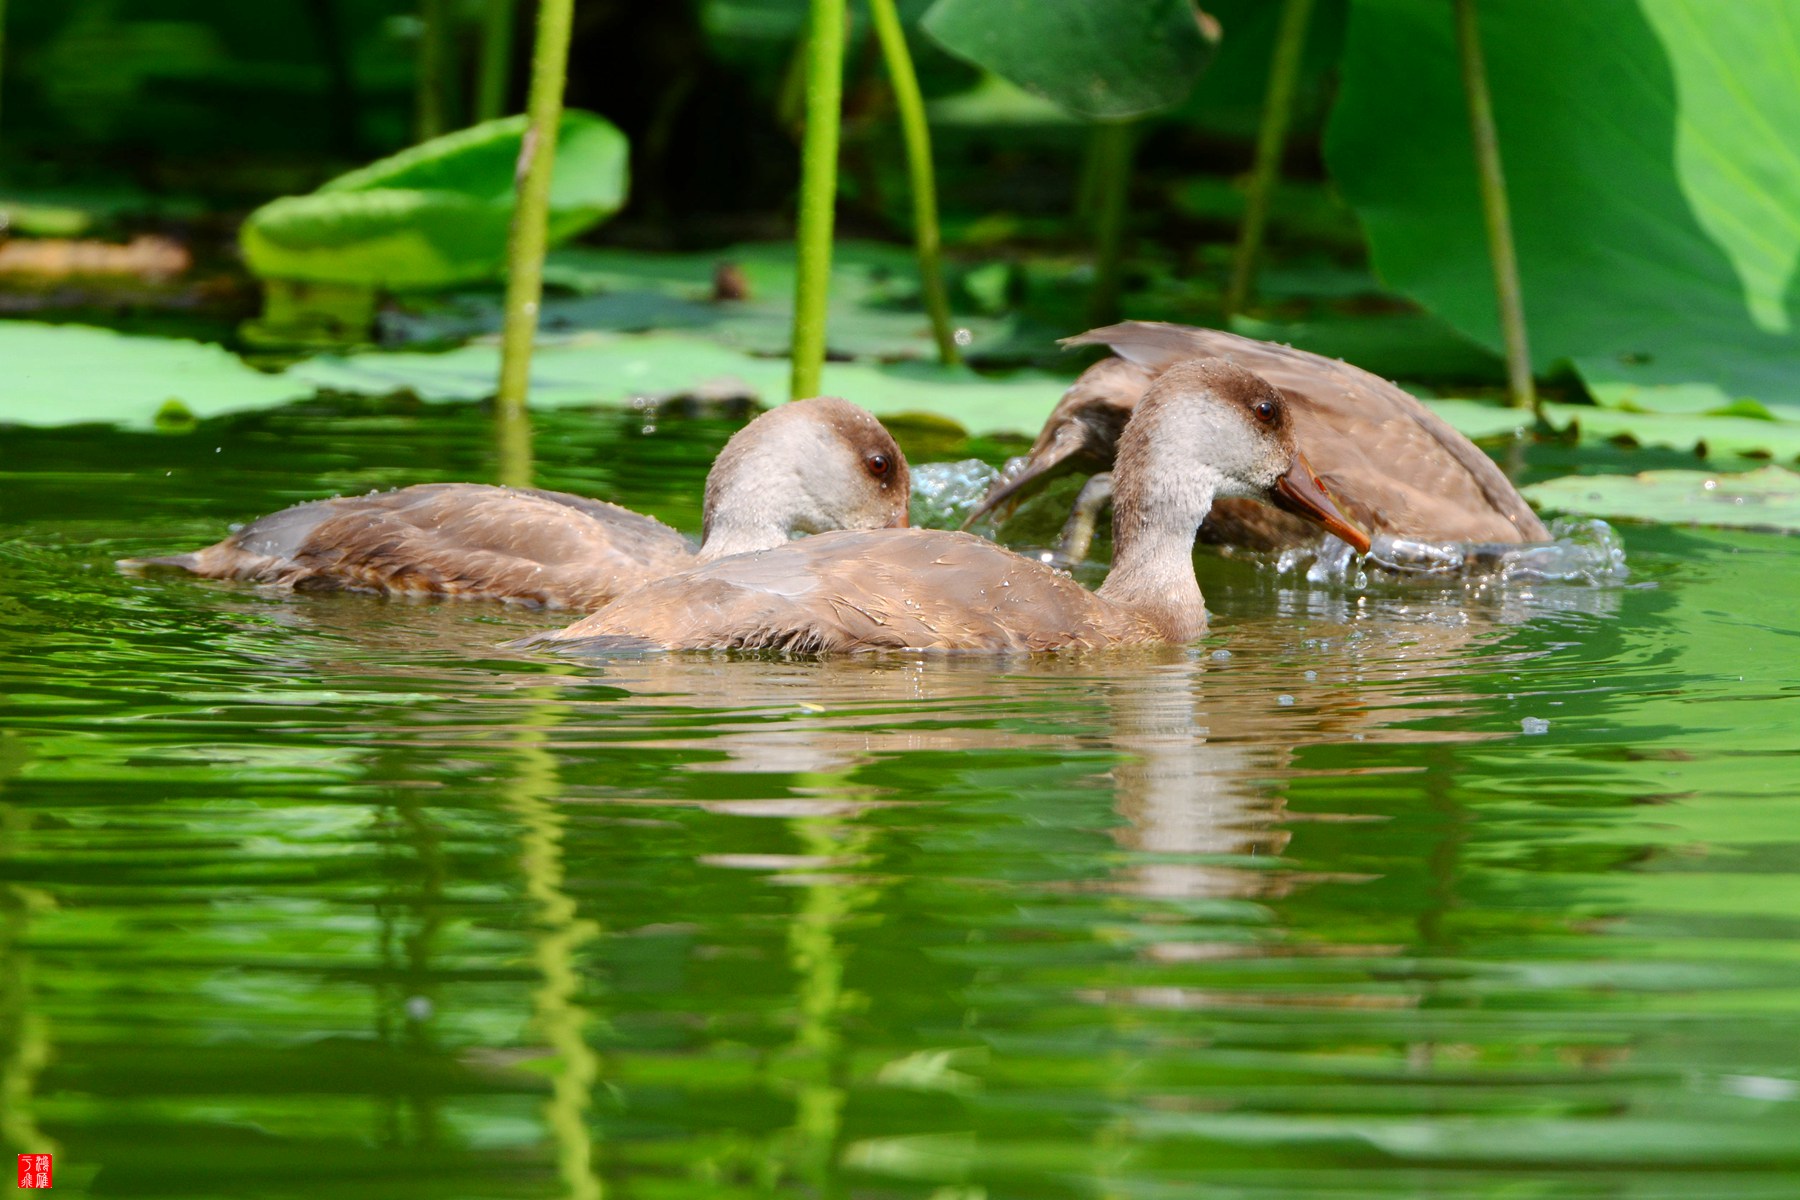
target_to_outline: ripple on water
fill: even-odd
[[[21,433],[0,604],[0,1137],[55,1155],[65,1185],[118,1195],[425,1196],[1050,1198],[1784,1200],[1800,1194],[1800,830],[1791,538],[1627,528],[1637,587],[1593,587],[1580,571],[1498,587],[1366,585],[1205,561],[1214,632],[1192,649],[1036,659],[824,661],[652,655],[591,664],[494,648],[561,615],[116,576],[112,558],[212,535],[224,516],[311,494],[343,461],[428,459],[473,418],[450,412],[379,432],[346,414],[325,457],[272,460],[250,495],[192,473],[177,494],[160,483],[180,441]],[[695,447],[609,493],[629,504],[697,485],[706,455]],[[971,468],[957,485],[970,501],[987,485]],[[143,455],[146,480],[112,477]]]

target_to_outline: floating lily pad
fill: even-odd
[[[1793,283],[1800,266],[1800,91],[1794,87],[1793,47],[1800,44],[1800,8],[1784,0],[1512,0],[1478,6],[1505,166],[1534,362],[1540,371],[1570,360],[1600,402],[1661,411],[1708,412],[1747,397],[1800,414],[1800,302]],[[1361,217],[1382,277],[1491,350],[1501,345],[1449,5],[1439,0],[1353,0],[1344,54],[1341,96],[1328,129],[1327,157],[1334,177]]]
[[[1743,417],[1644,413],[1613,410],[1584,405],[1546,404],[1544,417],[1559,430],[1575,426],[1582,436],[1719,455],[1767,456],[1784,460],[1800,459],[1800,422]]]
[[[1529,486],[1523,492],[1534,504],[1552,510],[1622,519],[1793,532],[1800,532],[1800,474],[1774,465],[1751,472],[1732,475],[1686,470],[1651,471],[1635,475],[1569,476]]]
[[[791,343],[795,269],[792,243],[750,243],[706,253],[654,254],[611,248],[571,247],[551,253],[546,265],[545,283],[576,295],[547,295],[542,304],[540,327],[547,335],[692,331],[733,348],[764,355],[785,355]],[[848,240],[834,250],[827,330],[828,350],[834,357],[892,359],[935,359],[937,350],[923,302],[916,258],[909,248],[882,243]],[[473,292],[427,301],[382,317],[384,335],[402,343],[452,341],[497,332],[502,321],[501,296],[496,292]],[[953,321],[969,335],[964,354],[975,361],[1007,361],[1051,351],[1058,331],[1031,327],[1018,316],[954,312]],[[729,273],[735,298],[715,298],[720,273]]]
[[[0,389],[0,423],[50,426],[94,422],[146,427],[156,423],[159,414],[204,417],[224,412],[270,407],[310,395],[313,386],[290,376],[257,371],[221,347],[179,339],[129,336],[97,328],[0,321],[0,361],[6,364],[5,384]]]
[[[679,394],[724,381],[769,404],[785,399],[790,367],[785,359],[753,356],[698,337],[676,334],[595,335],[539,346],[533,357],[530,399],[536,407],[626,403],[635,398]],[[1066,378],[1032,370],[994,376],[932,363],[851,363],[826,363],[822,390],[854,400],[878,414],[922,413],[951,419],[973,434],[1036,432],[1067,384]],[[480,343],[441,354],[378,352],[316,359],[294,366],[288,376],[312,387],[369,395],[408,391],[427,401],[469,401],[493,395],[499,364],[498,347]]]

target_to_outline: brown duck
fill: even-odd
[[[729,440],[709,471],[704,496],[702,545],[697,553],[682,535],[657,520],[614,505],[560,492],[459,483],[418,485],[387,492],[304,503],[261,518],[220,543],[192,553],[123,562],[122,567],[172,567],[206,577],[247,580],[301,590],[345,590],[395,595],[448,596],[591,610],[635,587],[695,564],[784,544],[793,534],[906,525],[911,480],[905,458],[890,435],[870,413],[840,398],[819,398],[785,404],[759,416]]]
[[[1024,652],[1193,641],[1205,628],[1206,613],[1190,555],[1196,529],[1218,496],[1252,497],[1282,503],[1366,551],[1369,540],[1337,511],[1297,451],[1288,404],[1274,388],[1240,366],[1210,361],[1182,363],[1162,373],[1146,391],[1119,443],[1113,568],[1098,593],[1089,592],[1065,573],[966,533],[920,529],[836,533],[695,567],[645,586],[563,630],[527,642],[584,642],[593,649],[769,649],[805,653],[881,650]]]
[[[1515,543],[1548,539],[1547,530],[1493,460],[1404,390],[1359,368],[1311,353],[1221,331],[1156,322],[1128,321],[1065,339],[1065,345],[1108,345],[1117,355],[1094,364],[1068,389],[1039,434],[1021,474],[992,488],[970,521],[1043,481],[1070,470],[1106,471],[1112,466],[1121,430],[1154,378],[1177,362],[1208,358],[1232,361],[1264,377],[1283,393],[1295,437],[1341,509],[1368,532],[1428,542]],[[1318,539],[1318,527],[1238,498],[1221,498],[1200,530],[1201,541],[1275,550]],[[1083,495],[1088,511],[1078,512],[1065,536],[1064,555],[1083,557],[1094,510],[1107,494],[1103,487]]]

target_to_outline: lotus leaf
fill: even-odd
[[[309,195],[280,198],[255,211],[245,223],[241,236],[246,262],[264,278],[367,286],[398,290],[435,288],[494,278],[502,272],[513,205],[513,182],[525,124],[523,115],[483,123],[430,141],[330,181]],[[550,241],[565,240],[611,215],[624,204],[628,145],[613,125],[590,113],[570,109],[560,125],[549,221]]]
[[[1078,116],[1096,120],[1122,120],[1173,107],[1187,96],[1210,60],[1213,47],[1190,0],[937,0],[921,21],[926,32],[951,53],[1000,76]]]
[[[1523,489],[1533,504],[1555,510],[1620,519],[1800,532],[1800,474],[1782,467],[1770,466],[1751,472],[1732,475],[1686,470],[1651,471],[1635,475],[1571,476],[1547,481]]]
[[[1509,0],[1480,5],[1482,32],[1507,178],[1535,366],[1572,362],[1600,403],[1666,411],[1707,412],[1750,396],[1772,409],[1800,410],[1800,90],[1794,87],[1794,47],[1800,44],[1800,8],[1787,0]],[[1378,270],[1387,281],[1491,349],[1501,346],[1449,6],[1440,0],[1354,0],[1345,48],[1341,97],[1328,129],[1327,156],[1332,173],[1365,224]]]

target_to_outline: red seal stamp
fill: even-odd
[[[18,1159],[18,1188],[52,1188],[52,1156],[48,1154],[19,1154]]]

